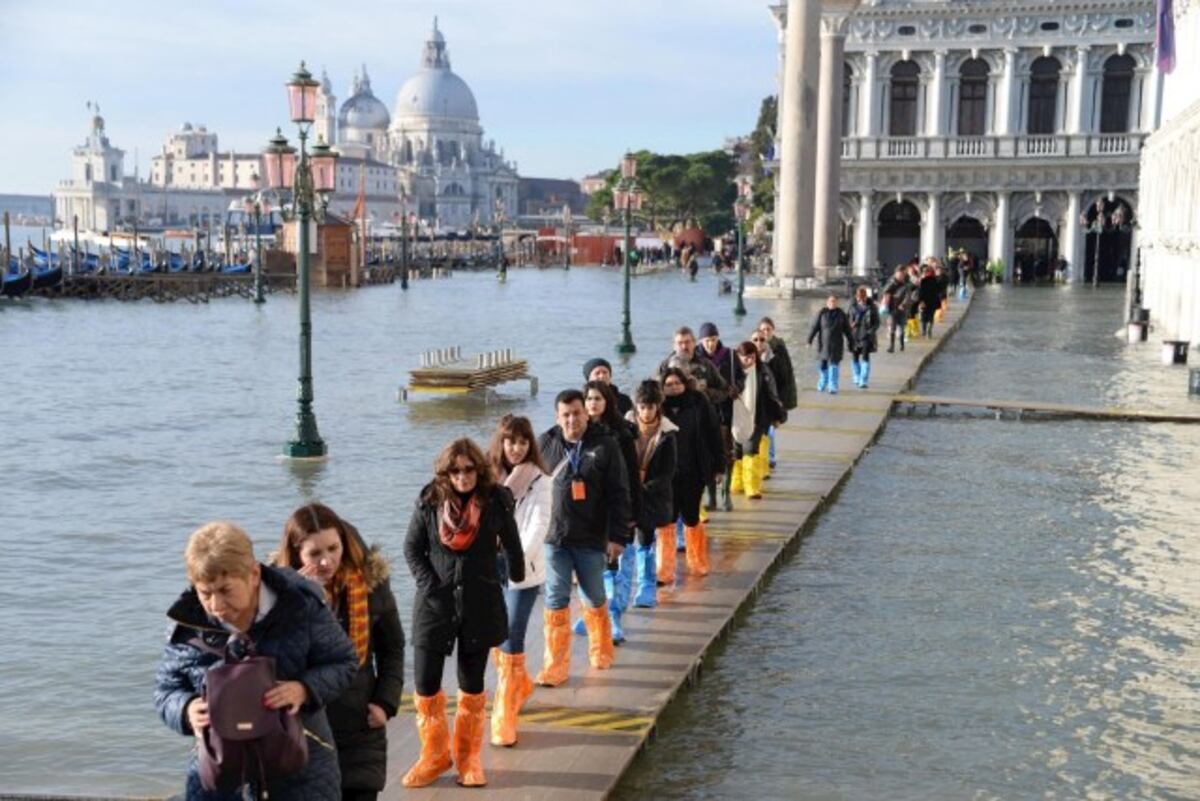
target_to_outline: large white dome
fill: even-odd
[[[351,96],[342,104],[339,114],[338,125],[342,128],[369,129],[386,129],[391,121],[385,104],[373,95],[365,65],[363,65],[361,76],[356,75],[352,88]]]
[[[479,115],[474,95],[464,80],[448,69],[426,68],[408,80],[398,92],[395,109],[395,117],[448,117],[477,121]]]
[[[444,37],[438,29],[435,17],[433,28],[424,48],[421,70],[403,85],[397,95],[394,115],[396,119],[427,118],[431,117],[452,118],[477,122],[479,115],[474,95],[464,80],[452,71]]]

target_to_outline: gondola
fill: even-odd
[[[34,280],[34,275],[32,270],[25,270],[24,272],[16,275],[8,274],[4,276],[3,282],[0,286],[0,296],[11,297],[15,298],[24,295],[33,286]]]
[[[54,268],[35,269],[32,288],[36,290],[56,287],[63,282],[63,271],[61,267],[52,267]]]
[[[228,274],[246,274],[252,272],[252,266],[248,263],[241,263],[239,264],[229,264],[221,268],[221,272]]]

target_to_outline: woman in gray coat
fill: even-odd
[[[838,305],[837,295],[830,295],[827,299],[825,308],[820,311],[813,322],[807,342],[810,348],[815,338],[818,342],[819,379],[817,387],[818,393],[827,390],[832,394],[838,394],[839,368],[847,343],[852,348],[849,320],[845,312]]]

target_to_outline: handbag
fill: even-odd
[[[260,792],[265,799],[270,781],[299,772],[308,764],[308,748],[304,728],[299,716],[290,714],[287,709],[268,709],[263,704],[262,697],[277,681],[275,657],[255,655],[252,643],[233,637],[222,651],[195,639],[191,643],[204,650],[221,655],[224,660],[206,671],[204,698],[208,704],[210,721],[198,741],[198,765],[201,784],[208,791],[229,791],[255,780],[259,782]],[[230,652],[230,644],[236,641],[246,643],[246,655],[237,660]]]

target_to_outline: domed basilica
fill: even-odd
[[[420,70],[400,87],[392,112],[374,95],[365,65],[353,80],[348,98],[338,108],[330,80],[323,73],[315,134],[333,144],[344,157],[385,164],[395,168],[399,194],[409,212],[442,230],[466,230],[476,223],[489,226],[500,208],[507,219],[515,219],[518,206],[518,177],[515,163],[508,162],[492,142],[484,143],[475,96],[465,81],[452,71],[445,40],[435,21],[424,48]]]

